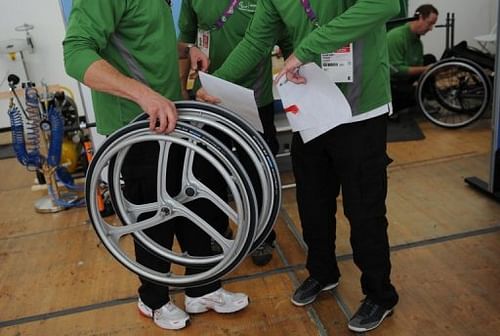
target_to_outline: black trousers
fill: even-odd
[[[408,76],[408,77],[397,79],[391,79],[391,88],[392,102],[394,113],[397,113],[406,108],[417,105],[416,96],[416,90],[415,83],[419,78],[419,76]]]
[[[304,145],[298,133],[294,134],[292,142],[292,161],[297,187],[297,200],[304,238],[308,248],[307,262],[306,266],[311,276],[324,284],[336,282],[340,276],[335,253],[337,197],[342,190],[344,212],[350,223],[350,240],[355,263],[361,271],[361,284],[363,293],[375,302],[387,308],[394,306],[398,300],[398,296],[390,281],[391,265],[390,261],[385,201],[387,192],[387,182],[386,167],[390,161],[386,153],[386,139],[387,117],[383,115],[369,120],[341,125]]]
[[[136,204],[143,204],[156,201],[158,185],[157,180],[158,144],[154,142],[135,144],[128,152],[121,171],[124,182],[124,194],[127,199]],[[178,217],[161,224],[145,230],[146,235],[159,244],[168,248],[172,247],[175,234],[182,250],[193,256],[206,256],[211,254],[210,237],[189,220],[183,217]],[[197,155],[193,165],[194,175],[204,184],[223,198],[227,198],[225,184],[218,173],[212,165]],[[167,190],[171,196],[177,195],[180,190],[182,166],[185,149],[173,144],[169,152],[167,171]],[[168,287],[140,277],[141,284],[138,291],[142,301],[152,309],[158,309],[170,300]],[[198,199],[185,205],[220,231],[227,226],[228,217],[208,200]],[[159,272],[168,272],[170,268],[170,263],[148,251],[139,243],[134,241],[136,260],[143,265]],[[216,290],[221,287],[220,280],[204,286],[188,288],[185,291],[186,295],[193,297],[198,297]],[[207,270],[202,268],[191,268],[187,267],[184,274],[194,274]],[[140,214],[138,220],[142,220],[152,217],[154,213]]]

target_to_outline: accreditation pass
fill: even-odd
[[[334,52],[321,54],[321,62],[322,68],[327,74],[334,82],[353,82],[353,46],[351,42],[350,44],[335,51]]]
[[[198,28],[197,38],[197,42],[196,44],[199,49],[208,57],[210,57],[210,31],[199,29]]]

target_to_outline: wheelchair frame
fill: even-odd
[[[491,104],[492,94],[492,88],[495,60],[493,56],[471,47],[464,41],[454,46],[454,27],[455,21],[454,14],[447,13],[446,24],[437,27],[446,27],[446,47],[440,61],[431,66],[419,79],[416,94],[417,105],[428,120],[439,126],[447,128],[458,128],[466,126],[479,119]]]

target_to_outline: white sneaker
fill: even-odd
[[[166,329],[175,330],[184,328],[189,320],[189,315],[187,314],[181,309],[171,302],[169,302],[160,308],[154,311],[143,303],[139,297],[138,304],[138,308],[141,314],[147,317],[152,318],[155,324],[161,328]]]
[[[234,293],[227,291],[220,287],[218,290],[200,297],[193,298],[185,295],[185,308],[188,313],[201,313],[212,309],[218,313],[231,313],[239,311],[248,306],[249,301],[247,295],[243,293]]]

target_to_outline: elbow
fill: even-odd
[[[71,77],[78,81],[83,82],[85,73],[90,65],[101,58],[96,52],[90,49],[73,45],[69,45],[63,44],[63,55],[65,72]]]
[[[72,78],[78,81],[82,82],[83,80],[81,77],[80,72],[76,70],[76,67],[70,58],[68,59],[65,58],[64,61],[64,66],[66,74]]]
[[[73,78],[75,78],[75,74],[72,70],[72,67],[71,62],[69,58],[64,57],[64,68],[67,75]]]
[[[64,67],[66,74],[73,78],[77,79],[77,75],[75,69],[75,65],[74,58],[75,58],[74,54],[70,51],[69,51],[67,47],[63,44],[63,55]]]

